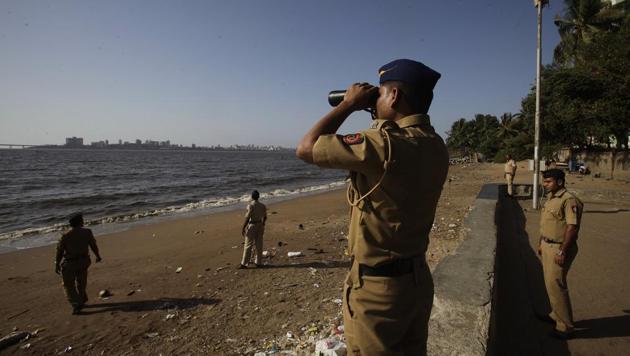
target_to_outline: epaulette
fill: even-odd
[[[370,127],[370,129],[380,130],[382,129],[386,129],[390,128],[395,129],[399,128],[397,124],[393,121],[392,120],[388,120],[376,119],[376,121],[375,119]]]

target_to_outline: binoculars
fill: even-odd
[[[339,105],[344,99],[346,92],[346,90],[332,90],[328,95],[328,103],[333,107],[335,107]]]
[[[346,92],[346,90],[334,90],[329,92],[328,97],[328,102],[331,106],[335,107],[339,105],[344,99]],[[375,106],[377,98],[378,98],[378,94],[372,98],[370,105],[372,108]]]

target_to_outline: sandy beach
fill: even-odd
[[[68,350],[81,354],[252,354],[265,348],[273,340],[287,339],[288,331],[296,337],[341,324],[340,291],[350,261],[345,252],[349,208],[345,201],[345,189],[268,204],[269,219],[263,248],[271,254],[265,261],[269,268],[237,270],[242,251],[242,211],[231,211],[140,226],[118,233],[96,237],[104,262],[91,265],[88,286],[89,301],[83,315],[73,316],[62,291],[60,278],[53,272],[54,246],[46,246],[0,255],[0,294],[1,336],[19,329],[37,334],[30,338],[3,351],[19,354],[55,354]],[[494,164],[452,165],[440,200],[427,256],[432,269],[445,256],[455,250],[462,238],[460,226],[482,184],[502,181],[502,165]],[[532,173],[525,172],[525,163],[520,161],[517,182],[529,183]],[[604,179],[581,178],[576,184],[597,187]],[[621,190],[627,190],[627,181],[608,182]],[[281,348],[293,349],[312,346],[291,344],[289,339]],[[97,297],[103,288],[114,294],[105,300]],[[289,251],[301,251],[305,256],[296,258],[286,257]]]

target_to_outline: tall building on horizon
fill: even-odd
[[[65,146],[68,147],[83,147],[83,139],[82,137],[78,137],[72,136],[74,137],[70,137],[66,138],[66,141]]]

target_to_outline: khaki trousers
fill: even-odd
[[[567,281],[567,275],[572,263],[577,255],[578,249],[577,244],[573,244],[566,253],[565,260],[563,266],[556,264],[554,259],[560,247],[560,244],[552,244],[541,240],[542,259],[542,263],[544,275],[544,281],[552,311],[549,315],[556,323],[556,329],[563,332],[570,332],[574,329],[572,308],[569,293]]]
[[[70,304],[74,307],[78,307],[86,303],[88,299],[86,291],[88,272],[88,268],[91,262],[88,258],[84,260],[72,261],[64,261],[61,266],[62,283],[65,294]]]
[[[513,182],[514,176],[510,173],[505,173],[505,177],[507,184],[507,192],[509,196],[513,195]]]
[[[410,273],[400,277],[385,277],[361,276],[360,287],[353,287],[346,283],[344,288],[343,311],[345,333],[349,355],[426,355],[426,347],[428,335],[428,323],[432,307],[434,291],[432,278],[428,267],[425,263],[422,268],[414,273]]]
[[[252,252],[252,248],[255,246],[256,252],[254,262],[256,264],[260,264],[262,261],[263,237],[264,233],[264,224],[260,223],[254,224],[248,224],[245,235],[245,241],[243,254],[241,264],[246,266],[249,264]]]

